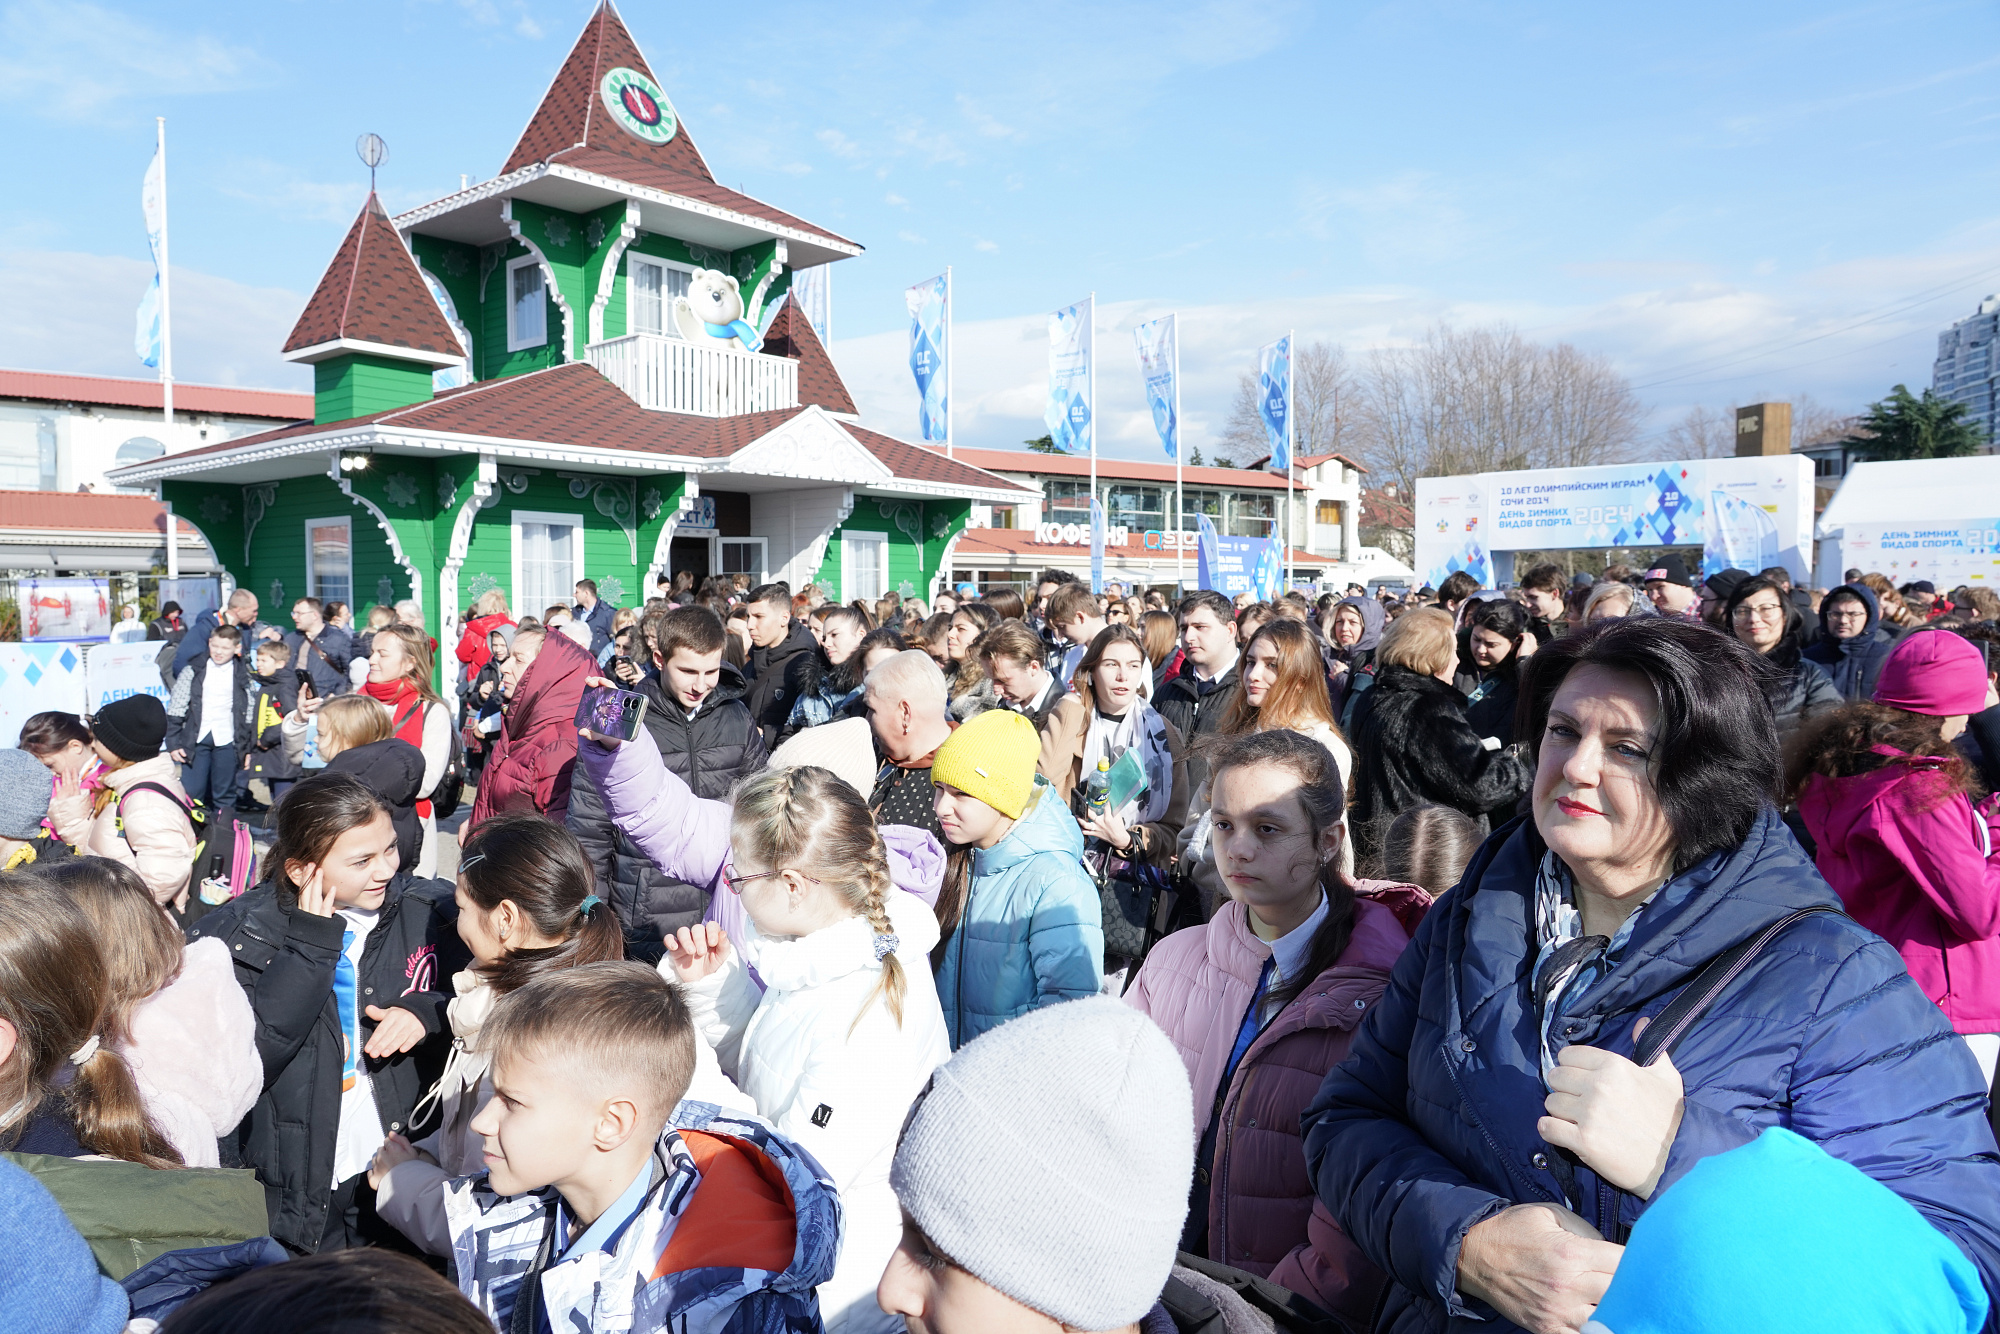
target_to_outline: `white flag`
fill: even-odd
[[[157,150],[144,178],[142,189],[142,210],[156,272],[136,311],[135,350],[144,365],[155,368],[161,365],[163,326],[161,303],[161,252],[164,241],[165,215],[164,164],[163,153]]]

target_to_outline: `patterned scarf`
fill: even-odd
[[[1568,1043],[1555,1031],[1570,998],[1583,996],[1595,982],[1615,969],[1647,904],[1658,894],[1650,895],[1623,922],[1612,937],[1583,934],[1580,913],[1574,902],[1574,880],[1570,869],[1551,851],[1545,852],[1536,878],[1535,905],[1536,956],[1531,995],[1536,1009],[1540,1068],[1545,1087],[1556,1064],[1556,1054]]]

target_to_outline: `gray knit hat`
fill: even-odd
[[[26,841],[41,834],[41,823],[47,815],[54,784],[54,774],[32,754],[23,749],[0,749],[0,837]]]
[[[1056,1321],[1084,1331],[1115,1329],[1141,1320],[1158,1300],[1174,1262],[1188,1204],[1195,1146],[1191,1085],[1173,1045],[1149,1018],[1112,997],[1095,997],[1041,1008],[979,1036],[937,1069],[909,1115],[889,1180],[907,1214],[946,1257],[994,1289]]]

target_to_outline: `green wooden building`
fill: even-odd
[[[415,598],[448,659],[464,608],[489,587],[505,588],[516,615],[571,602],[574,581],[590,577],[613,604],[635,605],[678,570],[814,583],[842,600],[934,591],[973,504],[1033,499],[1020,485],[864,427],[824,346],[787,294],[796,271],[861,253],[856,244],[717,183],[609,0],[593,14],[498,177],[392,219],[371,195],[300,317],[283,354],[315,368],[315,419],[114,470],[115,485],[150,487],[202,533],[234,584],[254,590],[275,620],[302,594],[366,605]]]

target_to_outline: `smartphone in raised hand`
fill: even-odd
[[[643,720],[648,703],[644,695],[610,686],[596,686],[585,689],[574,721],[576,726],[608,741],[623,742],[633,740]]]

